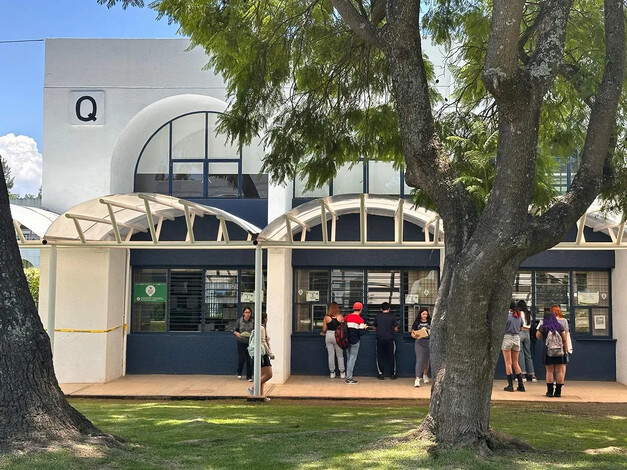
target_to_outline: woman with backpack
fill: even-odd
[[[549,309],[545,314],[539,326],[536,335],[537,339],[542,339],[545,345],[544,360],[546,371],[547,397],[561,397],[561,392],[565,376],[566,352],[566,333],[553,312]]]
[[[565,341],[566,349],[566,362],[564,365],[564,376],[565,376],[567,365],[569,361],[570,357],[572,353],[572,344],[571,340],[568,320],[564,317],[560,307],[557,305],[552,305],[551,310],[555,315],[558,321],[562,326],[566,334],[566,343]]]
[[[328,310],[323,319],[322,334],[325,338],[325,346],[327,350],[328,360],[328,365],[331,379],[336,378],[336,368],[335,361],[337,357],[337,364],[340,371],[340,377],[345,379],[345,373],[344,352],[337,343],[335,337],[336,330],[343,321],[343,317],[340,311],[339,305],[335,302],[331,302]]]

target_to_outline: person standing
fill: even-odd
[[[361,336],[367,327],[367,326],[361,316],[363,309],[363,304],[360,302],[355,302],[353,306],[353,312],[346,317],[349,344],[347,350],[346,384],[358,384],[359,382],[353,379],[353,373],[359,349]]]
[[[520,333],[520,345],[519,364],[523,376],[527,382],[537,382],[534,369],[533,358],[531,352],[531,342],[530,331],[532,319],[530,312],[525,301],[521,299],[516,303],[519,309],[521,314],[522,323]]]
[[[261,360],[260,383],[260,395],[264,396],[264,384],[272,378],[273,374],[271,362],[275,357],[271,350],[270,343],[270,338],[267,333],[267,329],[266,329],[268,318],[267,313],[262,314],[260,333]],[[249,395],[254,395],[254,389],[249,386],[248,391]],[[266,402],[270,401],[270,397],[263,397]]]
[[[398,322],[395,316],[390,313],[390,304],[384,301],[381,305],[381,312],[377,314],[374,320],[374,326],[376,330],[376,364],[379,380],[384,380],[384,370],[390,374],[391,379],[395,380],[397,378],[396,371],[396,361],[395,354],[396,350],[395,337],[395,333],[398,332]]]
[[[506,330],[502,344],[502,349],[507,377],[508,384],[504,389],[505,391],[514,392],[513,386],[514,372],[518,381],[518,386],[516,390],[524,392],[525,388],[523,383],[522,372],[519,364],[520,338],[519,334],[522,323],[521,315],[516,303],[513,300],[510,305],[506,326]]]
[[[343,321],[343,316],[341,315],[339,305],[335,302],[331,302],[327,313],[323,319],[322,334],[325,338],[325,346],[327,350],[328,360],[328,365],[331,379],[336,378],[336,365],[335,361],[337,356],[337,364],[340,371],[340,377],[345,379],[345,373],[344,352],[338,345],[335,338],[335,332],[337,328]]]
[[[253,370],[251,358],[248,352],[249,339],[254,327],[254,320],[252,315],[252,311],[249,307],[245,307],[242,316],[237,319],[235,323],[234,332],[236,339],[238,354],[237,379],[241,379],[244,366],[246,364],[246,377],[248,381],[252,381]]]
[[[425,384],[429,383],[428,373],[430,356],[429,342],[430,334],[430,328],[431,318],[427,307],[422,307],[411,328],[411,335],[415,340],[415,354],[416,358],[415,373],[416,378],[414,383],[414,387],[420,387],[421,376]]]
[[[537,339],[541,339],[545,342],[544,361],[546,372],[547,397],[561,397],[562,388],[564,384],[566,359],[566,333],[553,312],[550,309],[544,316],[542,321],[538,326],[538,330],[536,334]]]
[[[566,335],[566,340],[565,344],[566,348],[565,362],[563,366],[564,370],[564,379],[566,373],[567,365],[570,359],[570,355],[572,354],[572,345],[568,320],[564,317],[561,308],[557,305],[553,305],[550,309],[552,313],[556,316],[557,320],[562,326],[564,331]]]

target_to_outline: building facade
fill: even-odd
[[[273,224],[284,224],[283,241],[307,239],[312,245],[295,248],[269,242],[263,252],[263,309],[270,317],[268,329],[276,357],[274,381],[283,382],[292,374],[328,374],[321,322],[329,302],[336,301],[346,312],[355,300],[364,301],[366,318],[373,319],[382,301],[389,301],[402,329],[397,338],[398,374],[413,376],[414,352],[409,330],[419,308],[435,303],[443,257],[439,229],[427,215],[406,209],[408,218],[398,220],[386,205],[410,195],[401,171],[384,162],[366,162],[341,169],[329,186],[307,193],[300,182],[277,186],[261,170],[264,149],[259,140],[241,149],[216,133],[217,117],[227,109],[225,85],[220,77],[202,69],[209,60],[201,49],[188,50],[188,40],[48,39],[45,45],[43,207],[64,216],[52,224],[49,240],[56,250],[42,250],[40,310],[45,325],[54,330],[54,364],[60,382],[103,382],[127,374],[235,374],[237,352],[232,329],[243,308],[254,304],[255,274],[253,240],[272,231]],[[625,281],[627,274],[627,253],[618,249],[581,250],[549,250],[525,261],[516,278],[514,297],[525,299],[538,317],[549,304],[561,304],[571,323],[575,352],[569,368],[570,379],[627,381],[627,350],[620,339],[627,337]],[[61,225],[72,223],[79,227],[78,238],[106,222],[109,231],[82,246],[63,242]],[[375,375],[374,335],[365,336],[356,367],[356,375]],[[565,241],[611,242],[612,236],[591,226],[570,232]],[[126,223],[112,222],[111,210],[134,210],[149,202],[160,219],[153,222],[151,208]],[[447,95],[451,77],[433,49],[441,94]],[[216,234],[223,245],[190,246],[205,234]],[[311,204],[323,208],[323,215],[299,225]],[[406,249],[383,249],[375,243],[399,239],[407,244]],[[536,370],[542,373],[540,344],[535,350]],[[105,241],[122,239],[136,243],[137,248]],[[55,278],[55,287],[48,287],[45,278]],[[334,247],[319,248],[333,238]],[[354,246],[366,239],[373,245]]]

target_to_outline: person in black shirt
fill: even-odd
[[[395,357],[396,347],[394,338],[397,331],[398,333],[398,322],[394,315],[390,313],[390,304],[384,301],[381,305],[381,312],[375,317],[374,326],[376,329],[376,363],[378,374],[378,379],[383,380],[384,376],[383,373],[385,368],[392,379],[396,379],[396,361]],[[386,365],[382,370],[382,366]]]

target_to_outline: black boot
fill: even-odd
[[[554,397],[554,384],[552,383],[547,383],[547,390],[546,397]]]
[[[509,374],[511,375],[507,375],[508,386],[504,387],[504,391],[512,392],[514,391],[513,384],[513,374]]]
[[[525,392],[525,388],[523,382],[523,378],[522,374],[518,374],[517,377],[518,382],[517,391]]]
[[[555,392],[553,396],[556,397],[561,397],[561,392],[563,384],[561,384],[557,383],[555,386]]]

